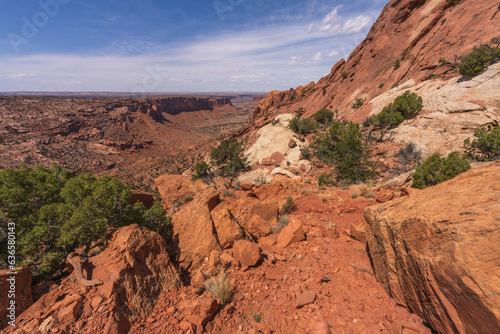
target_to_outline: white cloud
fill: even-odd
[[[24,73],[13,73],[15,74],[0,75],[0,78],[18,79],[22,79],[34,77],[35,75],[31,73],[28,74]]]
[[[344,33],[358,33],[362,31],[371,25],[372,20],[371,16],[361,15],[353,19],[348,20],[344,23],[343,30]]]
[[[294,56],[292,57],[291,57],[289,62],[287,64],[290,66],[297,65],[301,62],[302,58],[303,57]]]
[[[329,35],[342,34],[348,34],[359,33],[366,29],[371,24],[373,19],[370,15],[360,15],[354,18],[347,19],[339,14],[339,12],[343,5],[339,5],[332,10],[322,19],[321,24],[319,24],[318,28],[314,28],[315,24],[313,23],[310,24],[307,31],[310,33],[316,31],[329,34]]]
[[[318,79],[329,73],[335,57],[346,57],[365,36],[362,30],[371,22],[370,15],[360,15],[346,19],[341,16],[341,7],[337,6],[320,21],[314,23],[293,21],[298,23],[268,26],[262,25],[258,28],[235,32],[229,31],[209,36],[202,36],[181,42],[155,46],[148,41],[119,41],[98,55],[85,55],[43,54],[0,58],[0,68],[7,69],[13,74],[0,74],[0,91],[30,90],[119,91],[133,91],[137,89],[154,92],[219,91],[263,91],[293,87]]]
[[[310,60],[306,62],[306,66],[315,66],[322,62],[323,58],[322,59],[322,54],[321,52],[317,52]]]
[[[323,32],[325,32],[331,34],[341,33],[342,31],[342,23],[343,19],[338,13],[339,9],[343,6],[341,5],[340,5],[336,7],[329,13],[326,16],[322,21],[320,27],[319,25],[318,31]]]

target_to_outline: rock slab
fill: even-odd
[[[395,300],[423,318],[439,333],[499,333],[500,323],[500,162],[480,168],[471,170],[441,184],[393,201],[368,208],[364,211],[367,243],[377,279]]]

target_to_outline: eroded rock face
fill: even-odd
[[[357,97],[368,101],[381,94],[390,90],[394,85],[401,84],[411,79],[417,84],[434,75],[449,77],[456,76],[451,65],[442,65],[438,61],[441,57],[453,63],[455,55],[463,55],[471,51],[474,46],[485,43],[498,36],[498,30],[500,15],[496,14],[499,5],[489,0],[477,0],[473,2],[449,0],[392,0],[387,4],[363,41],[356,47],[347,60],[341,59],[332,68],[330,73],[309,88],[303,97],[291,99],[305,91],[300,87],[286,91],[272,91],[258,105],[250,118],[257,123],[260,117],[276,110],[280,104],[279,112],[293,112],[301,107],[305,109],[305,116],[308,117],[323,107],[333,110],[338,109],[341,116],[357,122],[362,122],[371,110],[368,102],[358,109],[350,107]],[[399,59],[400,67],[394,70],[394,64]]]
[[[216,237],[215,230],[211,214],[212,210],[220,203],[219,193],[213,186],[209,186],[195,197],[192,201],[182,206],[172,217],[172,223],[174,239],[178,245],[179,255],[179,261],[189,266],[193,261],[199,262],[210,254],[212,250],[223,251]]]
[[[164,205],[167,209],[171,209],[185,202],[190,197],[192,197],[207,187],[201,180],[194,182],[187,178],[180,175],[163,175],[154,180],[156,188],[157,188],[162,198]]]
[[[130,326],[130,318],[147,314],[154,306],[161,291],[172,288],[180,282],[177,272],[170,262],[167,252],[165,240],[156,233],[135,224],[116,230],[108,241],[108,247],[101,253],[91,258],[82,265],[86,280],[101,280],[103,284],[92,287],[86,287],[77,280],[74,273],[64,279],[59,287],[44,295],[22,314],[18,314],[15,328],[8,328],[8,332],[15,331],[38,332],[91,333],[126,333]]]
[[[439,333],[496,333],[500,326],[500,162],[471,170],[441,184],[390,202],[371,207],[365,210],[365,227],[368,246],[377,279],[395,300],[421,316]]]

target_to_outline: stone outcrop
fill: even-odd
[[[386,203],[365,209],[365,229],[368,246],[376,277],[386,290],[396,301],[422,317],[439,333],[496,333],[500,326],[500,162],[480,168],[471,170],[441,184]]]
[[[84,277],[82,269],[83,267],[86,263],[82,260],[80,256],[79,256],[74,253],[70,253],[67,257],[66,261],[69,267],[73,269],[77,281],[82,285],[88,287],[92,287],[103,284],[103,281],[100,279],[89,280]]]
[[[253,134],[256,138],[256,142],[245,151],[248,161],[251,166],[260,164],[273,166],[277,164],[284,166],[293,166],[298,167],[300,164],[300,149],[307,146],[309,142],[301,142],[297,140],[297,134],[288,128],[288,122],[293,118],[293,114],[284,114],[276,117],[275,121],[279,121],[277,125],[268,124],[263,127],[257,132]],[[297,144],[292,147],[289,145],[292,140]]]
[[[221,251],[222,249],[214,231],[214,226],[211,214],[212,210],[220,203],[219,193],[213,186],[209,186],[195,197],[192,201],[181,207],[172,217],[172,224],[174,240],[177,245],[179,253],[179,261],[188,266],[194,261],[201,264],[201,260],[208,256],[212,250],[216,250]]]
[[[165,208],[169,210],[175,209],[186,202],[186,199],[191,198],[207,187],[201,180],[194,182],[187,178],[180,175],[163,175],[154,180],[155,185],[162,198]]]
[[[72,333],[77,332],[92,333],[126,333],[130,325],[130,318],[146,314],[154,307],[160,292],[179,286],[180,282],[178,274],[170,262],[164,239],[156,233],[135,224],[116,230],[109,239],[107,249],[82,264],[85,281],[99,280],[103,283],[93,287],[81,285],[76,270],[61,282],[60,286],[44,295],[16,319],[16,332],[57,332]]]

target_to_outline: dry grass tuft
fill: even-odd
[[[204,286],[205,290],[212,294],[218,299],[219,299],[222,305],[225,305],[231,302],[234,293],[234,289],[231,285],[229,279],[227,275],[224,271],[221,271],[217,277],[212,277],[208,279],[204,282]]]

